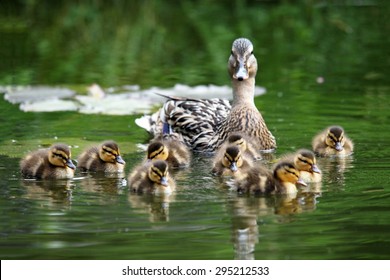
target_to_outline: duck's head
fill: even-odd
[[[344,131],[342,127],[338,126],[332,126],[328,128],[326,139],[325,138],[326,145],[336,150],[337,151],[342,151],[345,142],[344,135]]]
[[[234,41],[232,45],[231,55],[230,55],[228,63],[228,70],[231,77],[236,80],[241,81],[245,80],[256,75],[257,69],[257,61],[253,53],[253,47],[252,42],[245,38],[239,38]]]
[[[234,145],[239,147],[241,151],[246,151],[247,149],[247,142],[242,135],[238,134],[239,133],[234,133],[229,136],[227,140],[230,145]]]
[[[68,146],[64,144],[55,144],[49,148],[49,161],[52,165],[65,168],[68,167],[72,169],[76,168],[71,159],[71,152]]]
[[[168,185],[168,165],[165,161],[161,160],[156,160],[151,163],[151,164],[148,171],[148,176],[151,181],[163,186],[167,187]]]
[[[291,162],[287,161],[283,161],[278,164],[274,169],[274,177],[278,180],[283,183],[287,183],[298,184],[306,186],[306,182],[305,184],[300,178],[300,172],[295,165]]]
[[[148,146],[147,153],[147,159],[150,160],[167,160],[169,153],[168,148],[161,142],[153,142]]]
[[[294,163],[298,170],[303,171],[318,173],[320,174],[321,172],[316,163],[316,158],[313,152],[305,149],[303,149],[298,151],[294,159]]]
[[[120,155],[120,151],[118,145],[113,141],[106,141],[100,145],[99,152],[99,156],[102,161],[109,163],[114,163],[125,164],[125,162]]]
[[[238,171],[238,167],[239,169],[243,164],[243,159],[239,147],[235,146],[230,146],[226,148],[222,162],[223,166],[230,169],[233,173]]]

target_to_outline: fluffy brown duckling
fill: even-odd
[[[116,142],[110,140],[104,142],[98,146],[94,146],[84,151],[78,158],[78,168],[84,171],[100,172],[113,173],[119,173],[124,171],[125,162],[121,157],[119,148]]]
[[[74,173],[76,168],[71,159],[71,152],[69,146],[64,144],[53,144],[50,148],[46,149],[42,149],[30,153],[23,158],[20,163],[20,167],[22,175],[27,178],[48,179],[68,179],[74,177]]]
[[[217,176],[235,176],[235,177],[239,176],[252,166],[252,162],[250,158],[249,160],[246,155],[242,153],[239,147],[235,145],[227,146],[223,153],[218,153],[213,160],[213,164],[212,173]]]
[[[236,178],[234,183],[237,188],[238,192],[261,194],[271,194],[275,193],[288,194],[292,194],[297,192],[296,184],[306,185],[300,178],[300,173],[292,161],[287,161],[285,160],[280,162],[274,167],[273,172],[261,166],[260,167],[256,166],[249,169],[247,173],[240,178]]]
[[[248,157],[254,160],[260,160],[263,158],[262,157],[258,151],[260,150],[260,147],[249,137],[240,133],[231,133],[225,142],[225,144],[221,146],[221,149],[226,149],[226,146],[231,145],[235,145],[239,147],[242,153],[246,154]]]
[[[296,153],[287,155],[282,158],[282,160],[288,160],[293,161],[295,166],[300,172],[300,178],[306,183],[321,182],[322,178],[321,171],[317,165],[315,154],[311,151],[306,149],[299,149]]]
[[[330,156],[334,155],[339,156],[343,156],[350,155],[353,151],[354,146],[352,141],[346,136],[342,127],[338,126],[331,126],[326,129],[318,134],[314,137],[312,143],[313,151],[320,156]]]
[[[175,138],[174,134],[168,134],[170,135],[165,135],[159,139],[152,141],[149,145],[147,151],[147,160],[154,160],[158,159],[167,161],[170,167],[175,168],[181,168],[189,166],[191,159],[191,153],[187,146],[179,140]]]
[[[132,173],[128,177],[128,181],[129,187],[132,192],[141,193],[166,194],[170,194],[176,187],[175,183],[169,173],[168,162],[161,160],[155,160],[139,166],[134,169]]]

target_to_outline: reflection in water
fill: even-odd
[[[273,212],[274,196],[266,197],[238,196],[233,198],[231,202],[232,228],[232,241],[234,245],[235,259],[247,260],[254,259],[255,246],[258,242],[259,234],[259,227],[256,219],[260,216],[265,216],[270,214]]]
[[[122,187],[126,185],[126,181],[124,177],[124,173],[101,173],[103,174],[95,173],[91,173],[86,175],[86,177],[81,178],[80,183],[81,186],[84,191],[93,192],[101,192],[109,194],[119,194],[123,193],[124,188]]]
[[[42,180],[28,179],[24,179],[20,181],[26,191],[24,197],[32,200],[42,201],[42,206],[48,206],[51,208],[57,208],[60,206],[70,207],[72,202],[72,195],[73,189],[75,185],[73,180]]]
[[[128,195],[128,200],[132,208],[137,209],[142,213],[149,214],[149,222],[169,222],[169,204],[175,200],[175,193],[167,194],[156,195],[148,193],[140,194],[130,192]]]
[[[342,189],[345,185],[345,172],[348,172],[349,169],[353,168],[353,156],[348,156],[346,157],[337,157],[319,158],[318,160],[322,171],[324,175],[323,180],[328,184],[336,185]]]

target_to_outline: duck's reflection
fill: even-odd
[[[74,185],[75,185],[73,180],[44,180],[26,179],[22,179],[21,183],[25,190],[24,197],[30,199],[42,202],[42,206],[53,208],[61,208],[65,206],[67,208],[71,206],[73,195],[72,196]]]
[[[262,243],[259,239],[260,233],[264,226],[258,222],[259,218],[267,219],[268,218],[276,218],[278,222],[291,222],[295,215],[305,212],[316,210],[317,198],[322,194],[319,192],[321,188],[320,183],[316,184],[294,194],[261,196],[258,197],[249,195],[232,197],[231,201],[232,223],[232,240],[234,247],[235,259],[247,260],[251,259],[255,259],[255,248],[257,243]]]
[[[232,198],[231,204],[232,216],[232,241],[234,245],[235,259],[247,260],[254,259],[255,244],[258,244],[259,234],[259,227],[257,221],[258,217],[272,214],[273,210],[274,200],[274,196],[265,197],[237,196]]]
[[[167,194],[159,194],[159,195],[148,193],[139,194],[130,192],[128,195],[128,200],[132,208],[141,213],[147,214],[150,222],[169,222],[169,209],[170,203],[175,200],[175,193]]]
[[[92,174],[85,173],[84,176],[80,178],[80,185],[83,191],[92,192],[100,192],[110,194],[122,194],[125,188],[123,187],[127,184],[123,173],[111,173],[104,174],[95,173],[97,174],[90,173]]]
[[[345,174],[349,169],[353,168],[353,156],[340,157],[336,157],[320,158],[318,160],[321,165],[321,169],[323,173],[323,180],[328,184],[335,185],[342,189],[345,185]]]

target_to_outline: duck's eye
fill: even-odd
[[[111,150],[109,150],[105,148],[103,148],[103,151],[108,154],[116,156],[116,154]]]
[[[299,177],[296,172],[295,172],[292,170],[286,170],[286,175],[287,173],[291,174],[296,177]]]
[[[305,164],[311,165],[310,164],[307,160],[300,158],[298,159]]]
[[[57,153],[53,153],[54,156],[63,160],[67,160],[67,158],[61,154]]]
[[[251,55],[255,54],[253,53],[255,52],[251,51]]]

